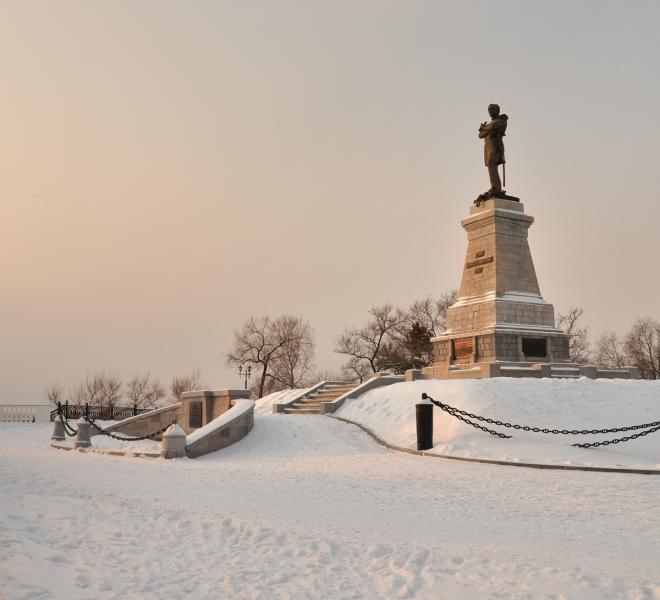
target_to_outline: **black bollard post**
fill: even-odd
[[[423,402],[416,404],[417,447],[418,450],[426,450],[433,447],[433,405],[425,399],[423,394]]]

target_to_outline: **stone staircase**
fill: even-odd
[[[321,404],[331,402],[355,388],[358,384],[327,384],[321,389],[301,398],[291,406],[284,409],[285,414],[320,414],[320,408]]]

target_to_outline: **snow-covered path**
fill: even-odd
[[[0,597],[15,598],[382,598],[660,598],[660,477],[576,472],[558,472],[462,463],[397,454],[381,448],[356,427],[321,416],[259,415],[251,435],[233,447],[197,460],[162,461],[57,451],[47,447],[50,426],[12,424],[0,426]]]

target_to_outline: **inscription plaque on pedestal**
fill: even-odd
[[[191,402],[189,405],[189,428],[200,428],[202,425],[202,402]]]
[[[471,359],[473,352],[473,341],[471,337],[467,339],[460,339],[454,341],[454,355],[457,360],[466,359]]]

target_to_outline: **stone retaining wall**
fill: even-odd
[[[254,401],[247,399],[238,399],[234,404],[231,409],[216,419],[219,423],[215,425],[213,421],[186,438],[186,456],[193,458],[224,448],[237,442],[247,435],[252,429],[254,422]]]
[[[139,437],[165,428],[174,422],[179,418],[181,402],[172,405],[154,410],[144,414],[131,417],[113,425],[103,428],[108,432],[118,433],[134,437]],[[92,426],[91,431],[92,435],[100,434]],[[161,439],[162,435],[156,435],[154,439]]]

